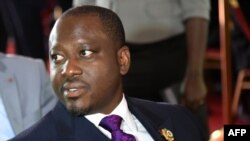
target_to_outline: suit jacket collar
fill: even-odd
[[[170,118],[166,119],[162,119],[161,116],[157,116],[157,115],[152,116],[152,114],[147,112],[147,110],[142,109],[137,106],[136,103],[133,102],[132,98],[126,97],[128,104],[129,109],[143,125],[154,140],[159,141],[164,141],[159,131],[160,131],[160,129],[166,128],[170,130],[173,130],[172,122],[171,122]],[[164,125],[168,125],[168,127],[162,126]]]
[[[100,140],[105,141],[109,141],[109,139],[98,129],[97,129],[95,125],[88,121],[85,117],[81,116],[74,116],[69,113],[63,104],[59,102],[56,106],[52,113],[54,118],[56,119],[56,126],[58,134],[58,138],[60,139],[69,140],[78,140],[83,139],[86,141]],[[159,133],[160,129],[166,128],[173,131],[173,127],[170,119],[161,119],[160,116],[155,115],[153,117],[148,113],[142,109],[139,109],[131,99],[126,97],[130,111],[134,114],[143,125],[152,137],[155,140],[159,141],[163,141],[163,137],[162,139],[160,132]],[[162,126],[163,124],[168,126],[169,127]],[[163,123],[161,122],[164,121]]]
[[[0,82],[1,82],[0,89],[1,93],[0,91],[3,100],[4,106],[7,107],[6,110],[7,114],[15,134],[19,133],[23,128],[22,121],[22,117],[19,94],[18,93],[18,89],[17,82],[16,82],[14,74],[9,74],[11,73],[6,72],[7,67],[1,60],[2,60],[4,56],[0,53]]]

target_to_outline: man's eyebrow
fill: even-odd
[[[58,43],[55,44],[50,46],[48,52],[49,50],[49,54],[51,51],[59,51],[60,49],[60,44],[56,44]]]

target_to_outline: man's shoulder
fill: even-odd
[[[155,109],[153,110],[157,109],[156,110],[158,109],[160,111],[164,110],[165,111],[167,110],[170,111],[168,110],[173,111],[177,111],[177,112],[179,111],[186,110],[183,106],[175,104],[171,104],[166,102],[157,102],[143,99],[135,98],[129,98],[129,101],[131,101],[133,105],[140,107],[144,107],[148,109]]]
[[[157,128],[157,126],[162,128],[164,127],[171,130],[178,138],[182,140],[185,139],[189,140],[193,140],[194,138],[199,140],[203,138],[203,136],[201,132],[201,128],[199,124],[197,119],[192,112],[183,106],[175,104],[169,104],[165,102],[153,102],[151,101],[134,98],[128,98],[128,106],[129,106],[132,113],[143,122],[147,120],[148,122],[154,124]]]
[[[26,56],[10,54],[4,54],[0,53],[0,70],[1,72],[5,72],[16,75],[22,77],[28,74],[35,76],[38,76],[40,75],[36,73],[42,73],[46,72],[46,69],[44,61],[41,59],[28,57]]]
[[[5,61],[9,63],[21,63],[22,65],[26,65],[27,63],[27,65],[31,64],[31,65],[35,64],[39,64],[43,62],[43,60],[42,59],[34,58],[26,56],[13,54],[1,54],[2,61]]]
[[[133,98],[129,98],[128,100],[131,105],[139,111],[146,115],[152,115],[159,118],[160,119],[170,118],[177,122],[180,120],[185,119],[185,120],[190,122],[194,122],[194,118],[196,120],[193,114],[188,109],[183,106],[176,104],[171,104],[164,102],[157,102],[141,99]]]

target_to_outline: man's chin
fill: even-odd
[[[74,115],[78,116],[82,116],[87,114],[88,112],[89,111],[84,108],[76,105],[67,105],[67,107],[68,111]]]

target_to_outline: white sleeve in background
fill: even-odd
[[[113,0],[73,0],[73,7],[84,5],[94,5],[107,8],[109,9],[113,9]]]

